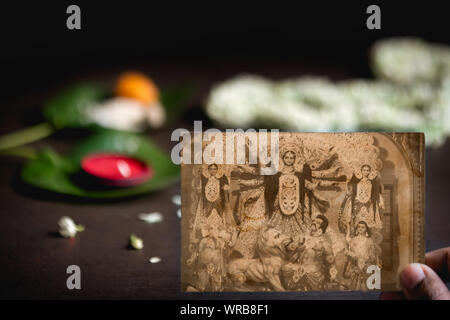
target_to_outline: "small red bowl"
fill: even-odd
[[[84,157],[81,162],[81,167],[83,171],[92,176],[95,177],[98,182],[105,185],[122,187],[135,186],[144,183],[152,177],[154,171],[147,164],[134,158],[118,154],[110,153],[93,153]]]

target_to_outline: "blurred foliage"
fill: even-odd
[[[60,93],[48,101],[44,106],[44,110],[43,110],[45,118],[58,129],[65,127],[83,127],[91,123],[87,116],[87,109],[93,105],[106,98],[110,93],[106,87],[98,84],[90,83],[84,83],[72,87]]]
[[[67,155],[62,155],[50,149],[41,150],[35,158],[26,163],[21,172],[21,178],[27,183],[33,186],[62,194],[91,198],[117,198],[141,194],[160,189],[179,179],[179,167],[173,164],[168,156],[157,146],[144,136],[136,134],[107,130],[100,130],[83,142],[71,153]],[[110,152],[123,154],[143,161],[153,169],[153,178],[138,186],[123,188],[91,189],[77,183],[76,177],[80,174],[80,162],[83,157],[94,152]]]

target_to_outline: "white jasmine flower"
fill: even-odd
[[[425,120],[422,114],[414,110],[407,110],[399,108],[395,108],[388,104],[384,103],[371,103],[369,102],[359,109],[360,124],[362,128],[377,130],[394,131],[407,131],[416,130],[424,126]]]
[[[241,76],[227,81],[215,87],[210,94],[207,106],[207,112],[213,120],[226,127],[258,127],[277,128],[290,131],[356,131],[360,130],[425,132],[427,145],[438,145],[444,142],[447,135],[450,135],[450,68],[442,68],[439,82],[418,81],[427,78],[422,71],[417,70],[416,80],[406,84],[397,79],[385,78],[400,83],[395,83],[384,80],[354,80],[335,83],[323,78],[305,77],[277,82],[272,82],[256,76]],[[446,48],[440,48],[440,66],[446,61],[450,67],[450,49],[447,53]],[[413,60],[419,59],[420,53],[409,58]]]
[[[431,143],[435,145],[439,145],[443,143],[447,135],[450,135],[450,76],[443,77],[443,79],[435,97],[431,100],[429,108],[426,109],[426,116],[428,117],[428,121],[426,131],[425,129],[427,143]]]
[[[356,106],[357,109],[363,108],[365,104],[387,104],[393,107],[413,107],[415,101],[410,97],[410,93],[403,88],[384,81],[356,80],[349,81],[345,81],[338,84],[339,88],[347,95]]]
[[[252,125],[261,106],[271,105],[272,101],[271,82],[261,77],[244,75],[224,82],[216,86],[211,92],[206,103],[207,107],[207,112],[210,118],[225,126],[248,127]]]
[[[137,250],[141,250],[142,249],[144,245],[143,246],[143,241],[142,239],[137,237],[136,235],[132,234],[130,236],[130,243],[131,247]]]
[[[317,112],[309,110],[309,107],[300,102],[284,101],[280,101],[277,107],[264,113],[259,116],[260,122],[271,124],[275,127],[279,127],[286,130],[299,131],[312,131],[316,128],[318,116]]]
[[[372,50],[372,59],[373,69],[376,75],[380,77],[397,83],[406,84],[421,81],[433,81],[438,76],[439,70],[439,62],[432,53],[429,45],[420,39],[414,38],[393,38],[391,39],[383,40],[375,44]]]
[[[59,229],[59,234],[63,237],[68,238],[75,237],[76,233],[84,231],[84,226],[80,225],[76,225],[73,220],[70,217],[64,216],[59,219],[58,223]]]
[[[354,115],[352,102],[335,84],[324,78],[312,77],[304,77],[296,79],[284,81],[279,84],[277,88],[278,99],[283,108],[294,109],[295,117],[296,130],[305,131],[349,131],[354,130],[357,126],[357,119]],[[289,118],[290,113],[286,113],[285,117]]]

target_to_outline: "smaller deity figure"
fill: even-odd
[[[195,286],[196,290],[201,291],[223,291],[225,279],[226,279],[226,267],[225,263],[226,257],[229,252],[229,247],[233,246],[233,241],[235,241],[235,237],[232,233],[225,229],[220,225],[204,224],[201,229],[202,238],[198,245],[198,249],[187,261],[187,265],[191,266],[195,264],[196,281]]]
[[[317,215],[313,220],[310,226],[309,232],[289,260],[282,268],[282,282],[285,288],[289,290],[303,291],[322,290],[327,289],[327,285],[330,281],[330,272],[333,267],[334,257],[330,242],[328,238],[325,234],[328,226],[328,219],[323,215]]]
[[[202,212],[198,212],[197,215],[201,215],[208,225],[220,224],[224,229],[225,226],[223,214],[225,210],[228,199],[229,184],[226,176],[219,170],[219,166],[216,164],[211,164],[207,166],[207,170],[203,170],[201,178],[201,184],[202,198],[200,207],[203,207]]]
[[[350,226],[348,227],[346,236],[347,246],[346,254],[347,256],[347,262],[344,268],[344,277],[349,278],[351,282],[349,287],[353,290],[367,290],[366,282],[368,275],[366,272],[367,268],[371,265],[376,265],[380,266],[377,247],[371,237],[371,231],[366,222],[364,221],[359,221],[356,226],[355,235],[351,237],[350,230]]]
[[[380,213],[384,208],[384,202],[382,194],[383,186],[377,173],[368,164],[364,164],[361,168],[360,172],[353,175],[347,186],[347,193],[341,205],[341,208],[339,212],[341,231],[345,233],[346,224],[351,221],[351,232],[354,233],[357,220],[366,222],[367,226],[373,229],[381,230],[382,226],[382,222],[380,217]],[[346,217],[342,217],[344,213]],[[348,200],[350,201],[348,206]]]

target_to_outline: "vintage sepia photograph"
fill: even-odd
[[[338,291],[397,290],[398,273],[407,263],[424,261],[423,223],[424,201],[424,135],[417,133],[279,133],[277,173],[271,175],[261,174],[261,168],[271,164],[263,164],[251,153],[258,148],[260,133],[247,133],[243,145],[232,146],[245,148],[245,160],[234,164],[210,163],[182,165],[182,279],[181,290],[189,292],[210,292],[233,291],[245,292],[320,291]],[[225,141],[225,133],[218,136]],[[209,145],[204,142],[203,149]]]
[[[302,316],[305,303],[321,317],[327,311],[337,316],[337,308],[311,308],[310,300],[383,300],[450,299],[450,13],[444,2],[356,1],[227,2],[176,1],[3,1],[0,10],[0,66],[2,83],[0,97],[0,300],[32,301],[32,308],[18,308],[16,301],[7,302],[16,316],[17,310],[48,314],[48,304],[39,312],[36,300],[128,301],[99,307],[116,315],[121,304],[128,316],[131,303],[168,319],[231,318],[282,319],[292,314]],[[399,308],[402,319],[421,303]],[[345,314],[362,315],[340,305]],[[376,314],[393,314],[377,308]]]

